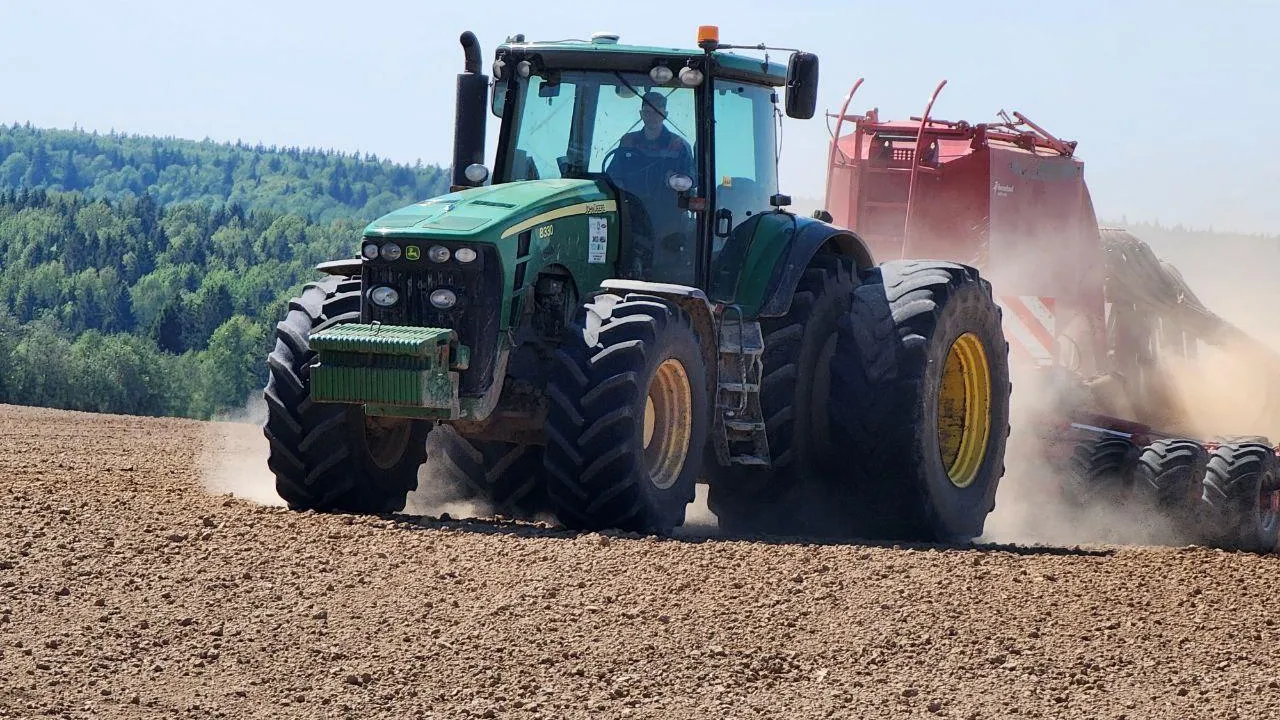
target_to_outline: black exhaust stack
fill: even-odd
[[[475,34],[470,31],[464,31],[460,38],[465,58],[464,72],[457,76],[457,83],[454,148],[452,170],[452,190],[475,186],[465,177],[465,169],[472,164],[483,164],[487,114],[488,84],[489,78],[481,73],[481,50]]]

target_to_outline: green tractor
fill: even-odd
[[[729,52],[714,27],[703,27],[696,50],[629,46],[604,33],[585,41],[528,42],[518,34],[497,48],[490,85],[474,34],[462,34],[466,72],[459,74],[452,192],[390,213],[367,226],[358,256],[319,265],[326,278],[307,286],[279,326],[269,364],[267,437],[278,493],[295,509],[359,512],[401,511],[428,455],[463,475],[469,488],[507,515],[551,512],[567,527],[665,533],[680,525],[700,479],[709,485],[709,503],[724,528],[737,532],[849,534],[870,537],[953,540],[979,536],[1002,474],[1009,408],[1008,350],[990,287],[974,268],[946,262],[898,261],[877,265],[863,241],[851,231],[789,212],[777,178],[781,115],[808,120],[816,110],[818,57],[790,50],[787,65]],[[483,165],[486,113],[502,121],[493,171]]]

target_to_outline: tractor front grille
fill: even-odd
[[[364,262],[362,274],[362,321],[396,325],[448,328],[456,331],[462,344],[470,348],[470,367],[460,372],[460,394],[475,397],[482,396],[492,383],[498,343],[503,292],[501,263],[495,247],[467,244],[480,254],[475,262],[464,264],[451,260],[442,264],[433,264],[424,257],[416,261]],[[389,308],[378,307],[368,299],[368,290],[383,285],[393,287],[400,295],[399,303]],[[456,305],[448,310],[437,309],[429,303],[431,292],[443,288],[451,289],[458,297]],[[431,242],[446,245],[451,251],[463,246]]]

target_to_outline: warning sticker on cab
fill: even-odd
[[[588,217],[588,224],[588,264],[601,264],[606,262],[608,239],[608,220],[604,217]]]

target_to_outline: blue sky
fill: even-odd
[[[1022,111],[1052,132],[1077,141],[1099,215],[1280,235],[1280,154],[1272,127],[1280,121],[1279,3],[1260,0],[1222,0],[1216,3],[1082,0],[1015,4],[763,1],[680,3],[542,1],[538,3],[285,0],[202,2],[0,0],[0,121],[136,133],[368,151],[396,160],[448,163],[451,144],[454,76],[462,64],[456,36],[465,28],[477,32],[487,58],[506,35],[522,32],[532,39],[585,38],[598,29],[619,32],[625,42],[691,46],[698,24],[720,24],[723,41],[804,47],[822,57],[821,106],[834,111],[856,77],[867,77],[855,109],[878,106],[883,117],[918,115],[937,80],[949,79],[934,114],[950,119],[986,120],[1001,108]],[[797,196],[822,196],[827,128],[818,120],[786,123],[782,189]]]

